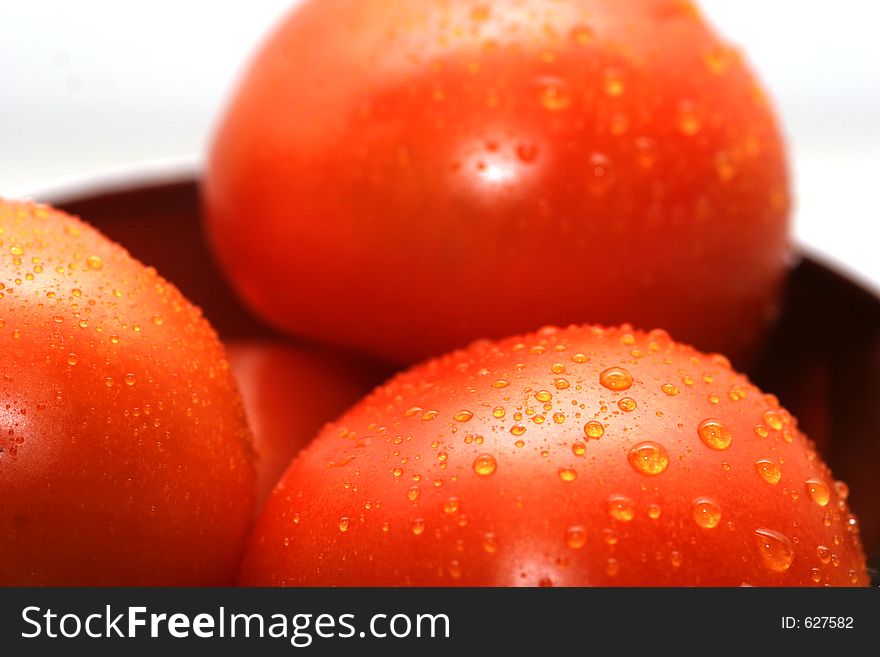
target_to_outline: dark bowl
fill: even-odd
[[[791,274],[786,291],[782,313],[770,336],[764,356],[749,374],[762,389],[775,393],[814,440],[836,476],[850,484],[850,505],[859,518],[862,538],[875,579],[880,559],[880,297],[812,255],[802,252]],[[41,196],[39,200],[47,201],[80,216],[129,249],[134,256],[157,269],[203,310],[224,339],[273,335],[273,331],[259,322],[236,298],[211,258],[201,230],[197,178],[183,177],[171,182],[134,181],[102,188],[101,183]]]

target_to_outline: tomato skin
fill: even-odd
[[[225,585],[233,581],[253,514],[255,479],[252,445],[241,402],[220,342],[207,321],[171,284],[80,220],[42,205],[0,201],[0,411],[0,585]]]
[[[769,395],[764,395],[722,357],[704,355],[670,340],[666,333],[571,327],[474,345],[411,369],[381,387],[320,434],[291,465],[260,514],[243,563],[241,582],[246,585],[432,586],[587,585],[681,585],[756,586],[867,585],[865,562],[842,485],[836,483],[790,415]],[[760,475],[759,460],[771,458],[781,474],[774,480],[773,468]],[[611,389],[629,373],[633,383]]]
[[[483,338],[497,338],[545,324],[584,322],[666,327],[680,340],[745,361],[774,312],[788,257],[788,183],[783,145],[767,99],[740,56],[708,29],[690,4],[679,0],[520,2],[322,0],[304,3],[271,37],[250,68],[217,133],[203,186],[208,232],[227,273],[245,300],[272,324],[291,332],[356,348],[400,362],[413,362]]]
[[[353,357],[318,348],[269,340],[237,340],[226,343],[231,370],[239,385],[254,438],[257,460],[258,482],[257,509],[262,504],[294,457],[315,436],[325,423],[333,419],[357,401],[381,381],[385,373],[378,365]]]

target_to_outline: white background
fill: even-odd
[[[87,0],[0,0],[0,194],[11,196],[33,194],[62,180],[154,160],[199,161],[234,80],[265,31],[294,4],[294,0],[251,0],[247,2]],[[859,0],[701,0],[704,13],[730,39],[742,47],[774,96],[790,143],[796,187],[796,230],[799,240],[828,255],[880,291],[880,229],[880,2]]]

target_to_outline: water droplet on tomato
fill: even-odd
[[[617,404],[620,409],[625,412],[631,412],[637,408],[637,404],[635,400],[628,397],[626,397],[619,400]]]
[[[591,194],[598,196],[605,194],[615,183],[615,177],[612,170],[611,160],[604,153],[594,153],[590,156],[589,167],[592,173],[587,175],[587,186]]]
[[[665,471],[669,464],[669,456],[667,450],[661,444],[651,441],[644,441],[637,444],[631,448],[628,454],[628,459],[631,465],[635,470],[644,474],[653,476],[658,475]]]
[[[701,527],[709,529],[716,527],[720,522],[722,515],[722,511],[720,506],[713,498],[703,496],[695,499],[692,508],[692,513],[694,521]]]
[[[778,413],[774,411],[766,411],[763,415],[763,417],[765,424],[769,425],[773,430],[780,431],[782,430],[784,425],[782,420]]]
[[[540,81],[539,99],[542,106],[549,111],[556,112],[567,109],[571,104],[572,100],[565,81],[558,78],[545,78]]]
[[[827,483],[820,478],[814,477],[809,479],[805,482],[807,490],[811,499],[820,506],[826,506],[830,500],[830,488]]]
[[[656,146],[653,140],[646,137],[635,139],[634,144],[636,151],[636,162],[644,169],[649,169],[653,167],[657,158],[657,153]]]
[[[725,450],[730,447],[732,440],[732,434],[728,427],[718,420],[714,418],[709,418],[701,421],[697,428],[698,434],[703,443],[710,448],[717,450]]]
[[[625,92],[625,86],[621,71],[615,68],[610,68],[605,70],[604,90],[607,95],[613,97],[619,97]]]
[[[676,127],[684,136],[694,136],[701,130],[702,126],[701,121],[697,113],[695,105],[690,101],[682,101],[679,105],[676,120]]]
[[[585,25],[579,25],[572,28],[570,34],[571,40],[580,46],[586,46],[593,40],[594,36],[593,29]]]
[[[488,454],[483,454],[478,456],[473,463],[473,469],[476,474],[482,476],[488,476],[494,473],[497,468],[497,463],[494,457]]]
[[[605,429],[601,423],[597,421],[591,420],[584,425],[584,431],[586,435],[590,438],[597,439],[601,438],[604,434]]]
[[[617,136],[625,135],[629,128],[629,119],[627,115],[622,113],[615,113],[611,115],[609,122],[609,130],[612,135]]]
[[[517,144],[516,151],[517,158],[522,162],[526,164],[532,164],[537,160],[538,154],[538,148],[534,143],[528,142]]]
[[[491,14],[490,8],[484,5],[480,5],[473,8],[471,12],[471,17],[474,22],[484,22],[488,20]]]
[[[747,397],[747,393],[744,389],[737,385],[732,385],[728,391],[728,397],[733,401],[739,401]]]
[[[730,182],[736,174],[736,166],[730,153],[726,151],[720,151],[715,153],[714,161],[716,173],[720,181],[724,183]]]
[[[566,543],[569,548],[574,549],[581,549],[586,543],[587,536],[585,528],[579,525],[569,527],[566,532]]]
[[[601,372],[599,381],[602,386],[613,391],[620,391],[629,389],[633,383],[633,378],[629,371],[620,367],[612,367]]]
[[[767,482],[774,485],[778,484],[781,478],[781,471],[778,465],[774,460],[767,458],[756,460],[755,465],[756,472]]]
[[[574,468],[559,468],[558,473],[559,478],[563,481],[568,482],[574,481],[577,477],[577,472]]]
[[[635,507],[633,501],[629,498],[623,495],[613,495],[608,499],[609,508],[609,512],[612,518],[626,522],[631,521],[635,515]]]
[[[792,565],[794,558],[794,550],[790,540],[783,534],[777,531],[765,528],[760,528],[755,531],[756,543],[761,559],[770,570],[779,573],[787,571]]]

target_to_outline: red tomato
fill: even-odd
[[[690,3],[679,0],[590,0],[495,2],[464,0],[313,0],[302,5],[276,30],[250,68],[216,135],[204,183],[208,231],[222,263],[241,295],[271,323],[286,330],[408,362],[488,337],[501,337],[548,323],[592,322],[663,326],[683,341],[738,357],[749,352],[774,312],[788,254],[788,184],[783,146],[768,100],[738,52],[713,34]]]
[[[375,366],[353,358],[313,348],[267,341],[237,341],[226,344],[232,372],[239,384],[250,425],[253,430],[258,461],[258,486],[257,507],[261,505],[293,458],[318,432],[324,424],[343,412],[379,382],[383,374]]]
[[[41,205],[0,201],[0,465],[0,585],[226,585],[234,578],[253,512],[255,483],[252,446],[240,400],[219,340],[201,313],[164,279],[80,220]]]
[[[725,357],[705,355],[670,340],[665,333],[574,327],[473,345],[412,369],[379,388],[335,423],[329,424],[291,466],[263,508],[243,562],[242,583],[249,585],[823,585],[866,585],[868,581],[855,518],[847,510],[845,484],[836,482],[790,414],[731,368]]]

